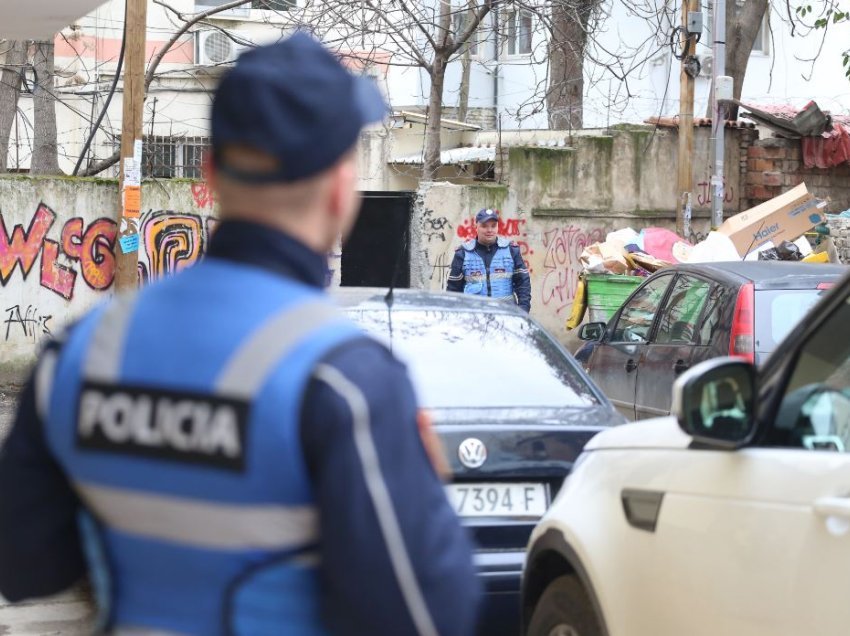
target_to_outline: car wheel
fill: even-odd
[[[600,624],[589,598],[576,576],[564,575],[551,582],[544,591],[535,608],[527,632],[527,636],[601,636]]]

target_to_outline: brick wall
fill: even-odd
[[[810,192],[816,196],[830,201],[828,211],[834,214],[850,208],[850,163],[829,169],[804,168],[800,140],[769,138],[757,141],[747,149],[746,156],[747,167],[746,182],[747,207],[751,207],[776,196],[801,183],[805,182]]]

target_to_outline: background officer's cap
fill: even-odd
[[[489,209],[481,209],[476,215],[475,219],[478,224],[486,222],[492,220],[499,220],[499,210]]]
[[[293,182],[315,175],[332,166],[340,157],[354,146],[361,130],[365,125],[379,121],[388,113],[387,105],[373,81],[365,77],[354,76],[321,44],[305,33],[298,33],[281,42],[253,49],[240,56],[234,68],[224,76],[214,98],[211,119],[213,154],[217,169],[232,178],[253,183]],[[247,146],[276,157],[281,167],[272,173],[245,173],[221,164],[221,149],[230,144]]]

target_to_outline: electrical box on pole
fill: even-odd
[[[138,252],[140,241],[139,231],[141,207],[142,132],[147,12],[147,0],[127,0],[124,31],[125,45],[121,147],[121,159],[119,175],[118,233],[115,247],[116,264],[115,285],[117,291],[134,288],[138,285]]]

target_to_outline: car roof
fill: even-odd
[[[465,312],[484,312],[517,315],[527,318],[527,314],[514,304],[486,297],[457,293],[411,289],[393,289],[392,306],[393,311],[414,310],[435,310]],[[364,287],[337,287],[328,290],[333,299],[344,309],[379,310],[386,310],[388,288]]]
[[[821,282],[838,282],[849,270],[845,265],[778,261],[734,261],[726,262],[687,264],[680,264],[662,271],[674,270],[705,275],[725,283],[741,284],[752,281],[757,289],[779,289],[816,287]]]

